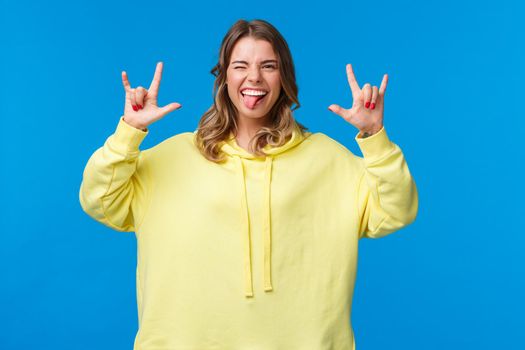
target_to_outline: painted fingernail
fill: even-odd
[[[132,107],[134,111],[138,111],[138,110],[137,106],[133,105],[132,106]]]
[[[138,105],[138,109],[143,109],[143,106],[142,105]]]
[[[365,107],[368,108],[369,108],[370,104],[370,102],[366,102]]]
[[[371,103],[371,104],[370,108],[373,109],[375,108],[375,103]]]

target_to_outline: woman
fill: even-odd
[[[356,139],[364,157],[356,156],[343,146],[322,133],[311,133],[294,119],[291,106],[299,107],[293,62],[287,43],[272,25],[262,20],[238,21],[230,28],[221,45],[219,61],[212,71],[215,76],[214,103],[201,119],[197,130],[176,135],[145,151],[138,150],[150,124],[182,106],[177,102],[159,108],[157,101],[163,66],[159,62],[149,89],[131,87],[124,71],[122,77],[126,95],[125,109],[114,134],[91,157],[86,165],[80,190],[80,202],[85,212],[98,221],[118,231],[135,231],[137,240],[138,257],[136,278],[139,326],[134,349],[148,350],[155,349],[356,349],[350,318],[357,259],[358,240],[363,237],[377,238],[402,228],[415,220],[418,206],[417,190],[400,148],[389,140],[383,125],[384,96],[387,83],[386,74],[379,89],[367,83],[360,89],[350,65],[346,69],[354,103],[350,110],[333,104],[328,108],[359,129]]]

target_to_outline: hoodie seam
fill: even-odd
[[[105,207],[104,201],[108,194],[115,177],[115,165],[112,165],[112,175],[107,188],[104,194],[100,199],[101,206],[102,210],[102,213],[104,217],[110,225],[121,230],[125,229],[124,228],[119,226],[119,225],[114,224],[107,214],[106,209],[106,205]]]
[[[151,192],[153,191],[153,186],[155,186],[155,181],[151,181],[151,175],[149,166],[144,166],[145,170],[145,175],[144,182],[146,201],[145,199],[146,204],[144,208],[140,219],[135,226],[135,231],[139,231],[150,208],[152,201],[153,196]],[[143,157],[140,161],[143,162],[147,159],[145,153],[142,153]],[[134,174],[133,176],[135,176],[135,172]],[[138,161],[137,164],[138,167]]]

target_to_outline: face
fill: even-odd
[[[280,76],[277,58],[270,43],[264,40],[260,40],[249,37],[245,37],[236,42],[234,47],[232,53],[227,71],[227,88],[230,99],[236,107],[238,111],[238,118],[258,119],[263,125],[266,121],[267,115],[278,98],[280,93],[281,87]],[[246,91],[245,88],[251,88]],[[263,97],[262,93],[266,93]]]

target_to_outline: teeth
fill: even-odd
[[[268,93],[263,91],[249,90],[245,90],[241,92],[246,95],[257,96],[265,95]]]

